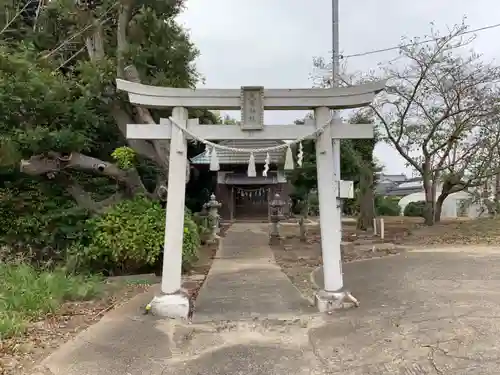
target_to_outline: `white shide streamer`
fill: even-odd
[[[266,177],[269,170],[269,164],[270,160],[269,156],[269,152],[286,149],[285,170],[294,169],[293,155],[292,154],[291,147],[298,144],[299,146],[299,151],[297,157],[297,165],[302,166],[303,160],[303,152],[302,141],[312,137],[317,138],[325,129],[327,127],[332,124],[333,117],[331,117],[325,124],[309,134],[292,141],[279,145],[261,148],[247,149],[249,148],[238,148],[217,144],[202,138],[177,123],[174,118],[170,117],[172,124],[187,135],[196,141],[205,145],[206,147],[207,154],[210,158],[210,170],[219,170],[220,166],[219,165],[218,158],[216,154],[216,150],[223,150],[235,153],[245,153],[250,155],[248,169],[247,173],[249,177],[256,177],[255,159],[254,154],[259,153],[266,153],[266,157],[264,169],[262,175]]]

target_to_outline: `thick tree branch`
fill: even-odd
[[[131,148],[132,148],[141,156],[153,161],[154,162],[159,165],[163,165],[163,161],[160,159],[153,146],[150,142],[143,140],[137,140],[127,139],[127,142]],[[127,112],[121,107],[119,103],[114,103],[111,108],[111,113],[120,131],[124,138],[126,139],[127,125],[134,122]]]
[[[151,142],[155,151],[157,155],[156,161],[162,166],[165,171],[168,171],[169,149],[169,142],[162,140],[152,140]],[[156,123],[153,118],[149,110],[145,108],[138,106],[134,106],[137,116],[141,123],[152,124]],[[138,72],[134,65],[130,65],[125,68],[124,73],[126,79],[130,81],[140,83],[141,81]]]
[[[124,0],[121,4],[118,20],[117,35],[117,76],[132,80],[136,82],[140,82],[139,75],[135,67],[124,68],[126,56],[128,49],[127,30],[131,15],[131,6],[132,2],[129,0]],[[165,141],[155,141],[149,142],[145,140],[131,140],[127,139],[127,143],[140,155],[154,162],[163,169],[168,170],[168,143]],[[104,58],[103,37],[102,33],[99,28],[96,28],[93,35],[85,40],[89,56],[91,60],[96,60]],[[127,125],[133,122],[130,116],[122,107],[119,103],[114,103],[111,108],[111,113],[122,135],[126,138],[126,129]],[[141,123],[147,123],[154,124],[155,122],[149,111],[145,108],[138,107],[134,107],[137,113]]]
[[[125,73],[126,55],[129,47],[127,37],[127,28],[131,18],[132,2],[131,0],[122,0],[119,12],[117,30],[117,78],[123,78]]]
[[[85,191],[82,186],[75,182],[72,182],[67,188],[68,193],[72,196],[76,203],[81,207],[88,210],[93,213],[99,214],[103,213],[110,207],[124,199],[124,195],[122,193],[118,192],[107,198],[101,201],[96,201],[92,198],[91,194]]]
[[[123,60],[127,42],[126,37],[126,30],[130,17],[130,1],[125,1],[120,10],[118,29],[118,39],[117,58],[119,62]],[[101,29],[97,26],[93,34],[86,38],[85,42],[89,58],[94,61],[104,58],[103,37]],[[165,163],[155,150],[151,143],[144,140],[127,140],[128,145],[132,148],[141,156],[153,161],[159,165],[165,167]],[[111,113],[122,135],[126,138],[126,128],[128,124],[133,122],[130,116],[116,101],[111,107]],[[119,77],[123,75],[123,70],[119,70],[119,65],[117,72]]]
[[[117,36],[117,76],[122,77],[133,82],[141,83],[139,72],[134,65],[129,65],[125,67],[126,52],[129,50],[129,45],[127,37],[128,26],[131,18],[131,0],[123,0],[122,2],[118,19]],[[152,140],[151,143],[156,154],[153,160],[166,171],[168,171],[169,145],[167,141]],[[147,124],[156,124],[149,110],[139,106],[134,106],[139,122]]]
[[[20,168],[22,172],[34,176],[38,176],[45,175],[50,178],[54,178],[59,172],[66,170],[77,170],[97,174],[111,178],[125,186],[131,195],[139,193],[148,193],[142,182],[136,170],[132,169],[126,171],[119,168],[114,164],[89,156],[79,153],[64,154],[56,152],[50,152],[45,155],[36,155],[27,160],[22,160]]]

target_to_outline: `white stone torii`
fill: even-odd
[[[230,140],[247,139],[270,140],[298,139],[312,133],[331,120],[331,110],[358,108],[371,104],[376,94],[385,88],[385,80],[351,87],[322,89],[264,89],[260,87],[243,87],[239,89],[191,89],[158,87],[117,79],[117,89],[128,92],[130,103],[151,108],[173,108],[172,119],[175,123],[201,138],[207,140]],[[154,312],[160,316],[175,317],[188,317],[189,301],[181,291],[181,273],[186,174],[187,162],[187,140],[184,133],[168,119],[161,119],[159,124],[127,124],[127,139],[171,140],[169,167],[163,270],[161,289],[163,295],[154,299],[151,304]],[[322,252],[325,290],[318,293],[316,301],[320,310],[325,310],[331,303],[344,298],[341,252],[341,217],[340,198],[352,198],[352,182],[342,181],[335,175],[332,139],[360,139],[373,138],[373,124],[350,124],[339,122],[327,127],[316,139],[316,155]],[[198,119],[187,119],[189,107],[217,110],[242,110],[241,126],[201,125]],[[314,118],[303,125],[264,126],[263,121],[264,110],[307,110],[314,109]]]

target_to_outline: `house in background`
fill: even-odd
[[[393,175],[378,173],[377,176],[377,183],[375,189],[375,193],[379,195],[386,196],[389,191],[401,183],[407,180],[407,176],[403,174]]]
[[[378,181],[375,188],[375,193],[378,195],[384,196],[403,197],[414,193],[423,192],[422,181],[421,177],[408,178],[405,174],[399,174],[393,175],[380,173],[377,177]]]
[[[412,178],[404,181],[392,187],[387,191],[385,195],[387,196],[402,197],[407,196],[414,193],[423,192],[423,185],[422,178]]]
[[[409,203],[421,201],[425,200],[425,195],[423,185],[422,177],[408,178],[404,175],[389,175],[381,174],[378,176],[379,180],[375,188],[376,194],[401,198],[398,203],[400,210],[402,216],[406,207]],[[475,218],[481,216],[484,212],[481,205],[474,201],[473,194],[467,191],[463,191],[454,193],[447,197],[443,204],[442,213],[441,218],[447,218],[466,217]],[[437,186],[438,195],[441,190],[441,186]]]
[[[216,150],[221,170],[214,172],[216,176],[216,184],[215,195],[222,204],[220,211],[221,219],[226,220],[249,219],[267,219],[269,214],[269,203],[276,193],[280,194],[281,199],[288,203],[290,193],[292,189],[283,170],[278,167],[281,163],[285,154],[284,150],[269,152],[270,160],[267,177],[261,176],[265,163],[266,153],[254,153],[257,177],[247,177],[249,154],[245,153],[236,153],[224,150]],[[218,144],[236,148],[250,149],[271,147],[279,145],[281,141],[267,140],[225,140]],[[191,159],[191,164],[198,168],[204,168],[209,169],[210,161],[210,155],[205,151]],[[288,205],[285,205],[287,215]]]
[[[484,204],[475,200],[475,195],[468,191],[458,191],[460,192],[453,193],[448,196],[443,203],[441,217],[441,219],[462,217],[475,218],[488,215],[488,212]],[[412,202],[425,201],[425,194],[422,187],[421,191],[410,194],[401,198],[398,203],[401,210],[402,215],[406,206]],[[437,190],[437,197],[442,188],[442,187],[438,185]]]

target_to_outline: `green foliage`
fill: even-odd
[[[56,0],[47,3],[37,11],[38,3],[33,3],[34,9],[27,10],[11,24],[7,31],[10,44],[3,43],[0,49],[0,108],[2,115],[0,122],[0,161],[4,164],[17,162],[20,158],[47,151],[88,151],[95,156],[108,158],[113,149],[122,145],[117,145],[106,152],[120,138],[115,116],[118,108],[130,115],[128,99],[122,92],[117,96],[114,88],[117,71],[117,23],[120,9],[113,0],[103,0],[92,11],[70,0]],[[193,87],[199,78],[193,63],[198,54],[187,33],[175,20],[184,7],[184,1],[178,0],[163,2],[141,0],[133,2],[127,33],[128,48],[123,62],[124,66],[134,63],[144,83],[181,87]],[[85,39],[89,34],[83,33],[93,22],[93,18],[105,19],[102,33],[105,55],[91,61],[85,50]],[[17,10],[8,3],[5,8],[0,26],[10,20]],[[33,27],[36,20],[38,27]],[[68,36],[72,36],[69,44]]]
[[[377,196],[375,199],[375,211],[377,216],[400,216],[401,209],[398,203],[400,198],[394,197],[388,197]]]
[[[211,230],[210,226],[209,221],[208,215],[201,216],[199,212],[197,212],[192,215],[192,219],[193,221],[197,226],[198,231],[200,239],[202,242],[206,240],[206,237],[210,234]]]
[[[363,173],[374,173],[378,169],[373,160],[373,150],[378,139],[377,135],[374,139],[341,140],[341,175],[343,180],[354,180],[355,190],[359,190],[360,178]],[[294,187],[291,197],[294,202],[294,206],[300,202],[306,201],[309,193],[317,188],[316,154],[315,147],[315,142],[311,140],[302,141],[304,155],[302,167],[296,168],[292,171],[288,173],[288,177]],[[358,113],[349,120],[353,123],[368,123],[372,120]],[[360,205],[354,200],[348,200],[344,202],[344,209],[348,212],[355,211],[355,207]],[[297,120],[296,124],[303,124],[305,120]],[[299,211],[294,208],[295,212]]]
[[[49,181],[44,173],[32,178],[18,172],[20,160],[43,156],[55,165],[59,163],[54,152],[78,152],[106,161],[115,160],[119,167],[125,169],[136,167],[144,185],[149,191],[153,191],[160,176],[165,172],[159,164],[157,155],[136,154],[129,148],[120,130],[124,123],[130,123],[137,114],[125,94],[116,92],[115,80],[126,66],[134,64],[143,83],[180,87],[194,87],[200,78],[193,63],[198,54],[187,33],[175,20],[184,7],[184,0],[167,1],[139,0],[133,2],[129,22],[125,25],[128,47],[122,56],[117,49],[117,23],[122,8],[113,0],[102,0],[91,10],[72,0],[54,0],[44,4],[37,14],[38,2],[34,3],[3,31],[0,49],[0,198],[0,243],[15,252],[22,252],[32,260],[64,261],[67,257],[66,249],[71,248],[73,254],[98,257],[93,263],[103,268],[117,266],[110,257],[120,258],[119,267],[133,267],[133,263],[148,263],[157,258],[162,246],[155,247],[157,242],[163,244],[163,210],[151,202],[142,206],[149,214],[140,221],[143,213],[138,206],[136,218],[124,208],[123,222],[116,216],[107,218],[112,221],[105,224],[102,217],[89,220],[89,212],[78,205],[67,190],[75,181],[89,194],[78,201],[103,200],[122,187],[113,178],[99,177],[76,165],[56,171],[55,178]],[[102,29],[103,56],[90,56],[86,49],[85,39],[93,33],[96,18]],[[126,236],[127,221],[143,225],[149,230],[160,227],[149,239],[139,233],[135,239]],[[19,3],[7,2],[0,12],[0,28],[4,27],[19,10]],[[115,230],[128,242],[121,247],[109,237],[94,240],[91,234],[97,224],[100,234]],[[186,201],[194,208],[201,203],[199,183],[191,180]],[[196,236],[190,229],[189,216],[186,220],[188,231],[185,259],[191,259],[197,246]],[[216,118],[210,111],[191,109],[189,114],[205,121],[207,117]],[[168,117],[170,111],[150,110],[151,116],[158,122],[159,116]],[[100,254],[99,241],[115,246]],[[140,248],[141,244],[154,248],[152,255]],[[124,248],[135,241],[136,245],[126,254]],[[201,151],[190,145],[188,153]],[[204,181],[212,181],[210,174]]]
[[[111,155],[116,162],[119,167],[126,170],[131,168],[135,166],[136,153],[133,149],[129,147],[124,146],[116,149]]]
[[[3,136],[3,146],[0,150],[0,155],[5,155],[7,151],[11,153],[15,150],[19,157],[27,157],[44,152],[53,151],[69,152],[74,151],[88,151],[98,132],[99,117],[93,108],[93,102],[91,97],[86,97],[79,87],[74,82],[46,67],[38,63],[31,48],[26,48],[16,51],[0,46],[0,111],[2,115],[0,119],[0,131]]]
[[[65,257],[65,249],[79,238],[84,227],[84,222],[90,216],[86,210],[78,207],[63,189],[48,182],[38,181],[25,176],[18,172],[11,172],[4,170],[0,170],[0,221],[0,244],[11,250],[12,255],[22,255],[27,260],[39,263],[64,261]]]
[[[142,196],[138,196],[133,199],[120,202],[102,215],[88,220],[86,228],[85,238],[73,247],[74,262],[80,267],[85,266],[95,270],[99,269],[108,273],[117,270],[124,272],[133,271],[145,266],[155,264],[163,250],[164,240],[165,214],[163,209],[159,203]],[[200,243],[197,227],[187,211],[184,223],[183,254],[183,261],[187,264],[195,260]]]
[[[29,322],[37,320],[46,314],[55,312],[65,300],[86,300],[97,296],[101,291],[101,283],[98,277],[86,277],[75,275],[68,275],[63,269],[56,269],[52,271],[40,271],[29,265],[21,263],[0,263],[0,288],[1,292],[0,305],[0,340],[23,333]]]
[[[313,192],[308,195],[307,203],[308,209],[308,213],[309,215],[318,216],[319,214],[319,199],[318,194],[317,192]]]
[[[190,215],[188,216],[186,215],[184,222],[184,226],[183,247],[182,251],[183,257],[183,265],[189,265],[197,260],[198,250],[201,243],[198,227]]]
[[[291,171],[287,172],[288,178],[292,183],[294,190],[292,194],[292,199],[300,200],[304,201],[311,190],[317,189],[316,153],[315,148],[315,142],[311,140],[303,141],[303,152],[304,153],[302,166]]]
[[[163,211],[160,205],[144,197],[139,197],[135,199],[120,202],[101,216],[93,218],[87,222],[88,226],[87,230],[90,237],[90,243],[85,249],[85,257],[91,261],[100,261],[104,264],[117,264],[126,269],[139,267],[145,264],[153,264],[160,253],[163,242],[163,227],[162,223]]]
[[[192,62],[196,59],[199,53],[190,41],[189,36],[173,18],[166,18],[161,10],[157,9],[161,2],[154,2],[153,7],[140,7],[130,23],[128,61],[135,65],[142,77],[146,79],[145,83],[174,87],[194,86],[198,79],[198,75]]]
[[[419,201],[415,202],[410,202],[404,209],[404,216],[415,217],[424,217],[426,202],[424,201]]]

